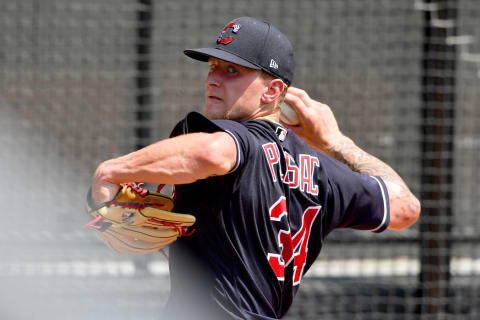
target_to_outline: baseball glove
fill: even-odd
[[[136,254],[143,254],[155,252],[176,241],[178,237],[191,235],[193,231],[187,234],[187,229],[195,223],[195,217],[188,214],[175,213],[170,211],[173,207],[173,200],[166,195],[156,192],[152,192],[141,187],[143,183],[125,183],[112,201],[95,206],[91,197],[91,191],[88,192],[87,201],[87,211],[95,219],[83,227],[91,227],[97,230],[100,237],[109,247],[121,253]]]

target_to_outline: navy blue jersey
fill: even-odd
[[[310,147],[292,132],[275,123],[264,120],[252,120],[239,123],[227,120],[209,120],[194,111],[176,126],[171,136],[185,133],[225,131],[235,139],[238,153],[235,167],[226,175],[207,178],[191,184],[176,185],[175,211],[193,214],[197,218],[194,235],[180,239],[170,247],[170,261],[171,293],[167,308],[179,318],[190,317],[209,319],[276,319],[285,315],[292,303],[303,277],[319,254],[326,236],[334,229],[349,228],[380,232],[386,229],[389,223],[388,191],[381,179],[353,172],[343,164]]]

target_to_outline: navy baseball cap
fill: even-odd
[[[290,42],[283,33],[269,23],[250,17],[242,17],[233,20],[227,24],[221,32],[212,48],[201,48],[184,50],[184,54],[194,59],[202,61],[208,61],[209,57],[213,57],[252,69],[262,70],[275,77],[281,79],[288,85],[292,84],[294,73],[294,65],[293,48]]]

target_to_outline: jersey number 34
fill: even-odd
[[[288,220],[287,206],[285,197],[281,196],[270,208],[269,212],[272,223],[279,222],[284,218],[286,223],[281,225],[287,225],[288,229],[280,229],[278,235],[278,243],[281,253],[268,253],[267,257],[269,262],[279,281],[285,281],[285,270],[293,261],[293,285],[295,286],[300,283],[306,261],[311,227],[322,206],[315,206],[309,207],[303,212],[302,219],[302,224],[299,230],[292,236]]]

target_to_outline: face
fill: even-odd
[[[215,58],[210,58],[208,62],[210,69],[206,81],[205,105],[203,111],[204,115],[210,119],[226,119],[239,121],[242,120],[252,119],[261,107],[261,98],[266,89],[265,81],[261,76],[260,71],[247,68]]]

